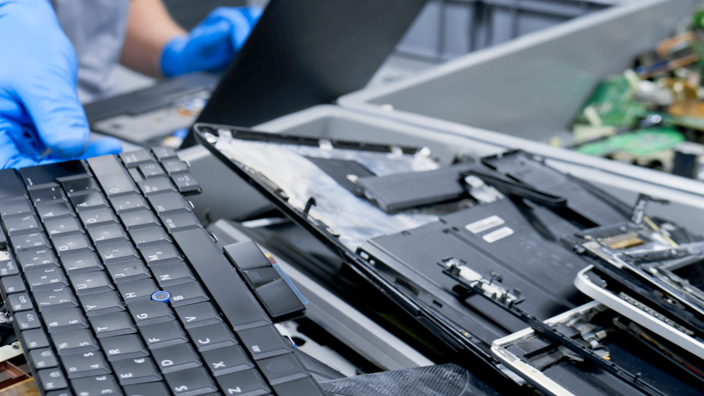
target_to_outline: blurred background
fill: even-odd
[[[371,81],[369,85],[379,85],[404,78],[450,59],[484,48],[490,47],[539,30],[558,24],[567,20],[615,5],[638,0],[430,0],[423,11],[398,45],[396,51]],[[213,9],[220,6],[243,6],[247,5],[264,7],[268,0],[163,0],[173,18],[186,30],[192,29]],[[154,80],[122,68],[120,76],[122,90],[126,92],[153,84]]]

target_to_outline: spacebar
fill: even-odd
[[[221,249],[215,245],[211,236],[204,230],[200,228],[174,232],[172,236],[213,298],[223,314],[235,331],[239,331],[270,323],[271,321],[256,299],[249,290],[237,272],[226,259]]]

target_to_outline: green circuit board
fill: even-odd
[[[617,152],[622,152],[630,154],[636,157],[647,157],[664,151],[673,149],[679,143],[685,141],[685,136],[676,129],[664,127],[665,128],[654,128],[644,129],[620,135],[613,136],[603,140],[596,142],[585,144],[575,150],[585,154],[596,156],[605,156]]]
[[[648,114],[647,104],[638,102],[633,99],[634,95],[633,89],[624,76],[617,76],[602,81],[596,87],[578,115],[574,120],[572,124],[591,124],[584,113],[584,109],[591,107],[595,110],[601,120],[603,126],[624,127],[634,127],[638,120]]]

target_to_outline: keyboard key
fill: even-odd
[[[146,301],[128,305],[127,308],[137,324],[139,326],[163,322],[168,322],[174,320],[176,317],[168,304],[162,302],[149,300],[151,301]]]
[[[111,291],[107,292],[103,292],[80,296],[79,297],[83,309],[86,313],[88,317],[91,317],[108,313],[123,311],[125,308],[117,292]]]
[[[54,246],[60,257],[61,256],[67,253],[82,250],[88,250],[92,251],[93,249],[92,245],[88,238],[83,234],[72,234],[74,235],[60,236],[53,239]]]
[[[167,158],[177,158],[177,155],[173,148],[167,147],[153,147],[151,150],[154,155],[158,161],[162,161]]]
[[[286,353],[290,351],[276,327],[272,325],[268,325],[238,332],[238,335],[242,341],[243,346],[248,350],[255,360],[258,360]]]
[[[74,195],[70,198],[71,202],[78,212],[84,211],[90,209],[99,208],[108,206],[107,200],[102,193],[96,191],[92,192],[85,193],[78,195]]]
[[[18,253],[17,258],[23,271],[24,272],[59,267],[59,262],[52,250],[44,248],[39,248],[35,249],[30,249]]]
[[[253,290],[271,317],[277,319],[305,311],[305,306],[291,286],[283,279],[276,280]]]
[[[177,231],[185,230],[191,228],[202,228],[202,226],[195,216],[191,212],[182,211],[178,212],[172,212],[160,215],[161,220],[169,233],[173,233]]]
[[[158,193],[170,191],[176,191],[176,189],[170,180],[166,177],[156,177],[150,179],[144,180],[137,183],[143,194],[147,196]]]
[[[21,330],[28,330],[32,329],[41,328],[41,324],[36,312],[32,310],[33,311],[28,311],[18,312],[13,315],[13,320]]]
[[[188,342],[188,337],[183,331],[179,323],[175,321],[171,321],[142,326],[139,329],[149,349],[153,349],[162,348],[168,346],[180,344]]]
[[[200,327],[190,328],[187,330],[198,350],[202,352],[209,350],[216,349],[228,346],[233,346],[238,344],[233,333],[229,329],[225,323],[219,323]]]
[[[70,275],[69,277],[77,295],[81,296],[86,294],[114,290],[114,288],[104,271],[98,271],[94,272],[90,272]]]
[[[83,232],[82,226],[80,225],[78,220],[74,217],[70,216],[61,218],[49,220],[44,223],[47,232],[50,238],[54,238],[57,236],[61,236],[66,234]]]
[[[116,157],[111,156],[105,156],[89,158],[87,161],[103,190],[109,198],[110,197],[130,192],[136,192],[136,186]]]
[[[189,282],[187,283],[183,283],[167,286],[163,288],[171,294],[170,302],[173,307],[178,307],[210,300],[207,295],[198,282]]]
[[[28,293],[24,292],[24,293],[11,294],[7,296],[7,301],[11,307],[12,311],[16,312],[33,309],[34,307]]]
[[[172,236],[183,252],[197,274],[231,325],[236,330],[253,327],[261,324],[272,323],[249,290],[240,276],[224,256],[221,249],[215,245],[211,236],[204,229],[192,229],[173,233]]]
[[[310,376],[292,352],[287,354],[260,360],[256,363],[271,386],[301,378]]]
[[[164,171],[158,163],[149,163],[138,166],[139,170],[146,179],[154,177],[162,176],[166,175]]]
[[[121,218],[125,226],[128,231],[138,228],[143,227],[158,225],[160,225],[160,223],[152,212],[147,210],[136,210],[138,211],[128,212],[120,215]]]
[[[97,256],[94,252],[85,251],[64,255],[61,258],[61,263],[66,272],[70,275],[94,271],[103,269],[103,266]]]
[[[130,334],[121,336],[102,338],[100,340],[103,350],[106,354],[109,361],[111,362],[126,359],[134,359],[148,356],[149,354],[140,337],[135,334]]]
[[[192,281],[195,281],[195,277],[186,264],[182,262],[175,262],[177,263],[172,263],[154,266],[151,268],[153,275],[161,287],[170,285]]]
[[[162,194],[154,195],[148,197],[149,202],[156,211],[160,213],[164,213],[172,211],[181,210],[191,211],[192,207],[184,200],[180,194],[176,193],[166,193]]]
[[[136,183],[137,181],[137,183],[144,180],[144,178],[141,173],[140,173],[138,168],[129,168],[128,171],[129,174]]]
[[[33,296],[41,312],[43,312],[54,309],[60,309],[78,307],[78,302],[75,297],[71,288],[65,287],[56,289],[38,291],[33,293]]]
[[[209,392],[215,392],[217,389],[206,369],[202,367],[199,367],[166,374],[165,377],[171,391],[177,396],[189,396],[202,395]]]
[[[200,186],[193,177],[190,172],[175,173],[177,174],[171,173],[170,176],[172,181],[176,186],[179,193],[184,194],[190,194],[197,193],[201,191],[201,187]]]
[[[38,371],[39,382],[40,382],[42,388],[46,390],[53,390],[66,388],[68,385],[66,380],[61,370],[56,368],[54,369],[47,369]]]
[[[214,376],[218,376],[254,368],[255,366],[250,360],[243,348],[239,346],[228,346],[226,347],[205,351],[201,354],[208,367]]]
[[[65,390],[60,390],[52,391],[47,393],[46,396],[73,396],[73,395],[70,390],[64,389]]]
[[[68,286],[68,281],[60,268],[48,268],[42,270],[32,271],[25,273],[27,283],[32,291],[60,288],[63,287]]]
[[[0,180],[3,180],[0,184],[0,199],[19,197],[27,195],[26,186],[15,169],[2,169],[0,172]]]
[[[105,264],[121,261],[126,261],[130,259],[138,259],[139,257],[138,253],[130,242],[117,242],[113,243],[107,244],[97,246],[98,253]]]
[[[148,357],[142,358],[128,359],[117,361],[112,364],[116,376],[122,386],[158,381],[163,379],[152,359]],[[144,396],[152,396],[153,392],[152,393],[144,394]]]
[[[83,353],[100,350],[100,348],[98,343],[89,329],[81,329],[67,332],[52,333],[51,337],[60,357],[61,356],[79,353]]]
[[[113,375],[102,375],[100,376],[90,377],[71,380],[71,383],[77,395],[82,396],[122,396],[123,394],[118,384]]]
[[[150,383],[146,383],[142,384],[125,386],[123,390],[124,390],[126,396],[171,396],[171,392],[169,390],[167,386],[164,382],[154,382]]]
[[[152,351],[153,356],[162,373],[166,374],[167,373],[202,366],[200,359],[194,349],[188,344],[181,344],[160,348]]]
[[[69,308],[65,309],[60,309],[50,310],[43,313],[43,319],[47,326],[49,333],[53,333],[88,328],[88,323],[82,311],[78,308]]]
[[[57,359],[54,353],[49,347],[45,349],[36,349],[29,351],[29,355],[30,359],[34,364],[37,369],[56,367],[58,363]]]
[[[82,194],[86,192],[100,191],[100,187],[96,181],[96,180],[90,177],[87,177],[63,182],[62,184],[63,188],[67,191],[69,196],[73,196]]]
[[[228,245],[224,249],[226,255],[233,264],[241,271],[259,268],[271,268],[272,264],[260,249],[255,242],[250,240]]]
[[[41,206],[42,204],[51,203],[55,201],[65,201],[66,197],[63,191],[60,187],[46,187],[48,188],[36,189],[29,191],[30,197],[35,206]]]
[[[266,268],[260,268],[248,270],[241,271],[241,273],[250,287],[254,289],[281,279],[280,275],[273,266]]]
[[[90,228],[89,227],[88,232],[91,238],[96,245],[102,243],[114,242],[127,241],[128,239],[127,233],[124,230],[121,225],[114,223]]]
[[[117,283],[117,287],[123,300],[129,305],[130,304],[143,301],[150,301],[153,293],[160,290],[158,288],[152,279],[141,279],[143,280],[130,281]]]
[[[0,201],[0,215],[3,219],[9,216],[23,214],[29,214],[34,212],[33,207],[29,201],[23,198],[14,198]]]
[[[187,164],[183,161],[177,158],[172,158],[174,159],[170,159],[162,161],[162,165],[169,175],[171,175],[179,172],[183,172],[188,170]]]
[[[111,209],[105,207],[99,208],[90,209],[80,212],[79,215],[83,223],[84,227],[92,226],[103,223],[116,223],[117,219]]]
[[[39,248],[46,248],[50,246],[49,242],[44,234],[40,232],[36,232],[34,233],[10,237],[10,240],[15,251],[15,252],[19,252],[23,250]]]
[[[142,247],[142,246],[157,242],[171,242],[171,240],[162,227],[158,226],[153,226],[146,228],[136,229],[129,232],[132,239],[138,248]]]
[[[183,261],[183,258],[174,245],[170,243],[164,242],[142,247],[139,250],[146,261],[148,266],[151,267],[173,262],[179,262]]]
[[[203,302],[204,303],[199,303],[175,308],[176,313],[186,329],[222,322],[222,319],[211,303]]]
[[[147,163],[154,162],[154,159],[151,155],[149,151],[142,149],[138,150],[133,151],[120,153],[120,157],[127,168],[137,167],[138,166]]]
[[[109,337],[136,333],[136,327],[133,323],[129,315],[125,312],[116,312],[118,313],[113,313],[91,317],[91,325],[97,338]]]
[[[255,369],[252,369],[219,376],[216,378],[222,392],[226,395],[235,395],[239,394],[254,395],[264,395],[270,392],[270,390],[259,373]]]
[[[129,194],[127,195],[119,196],[110,199],[113,207],[118,214],[121,214],[127,211],[147,207],[147,203],[141,195],[133,194]]]
[[[2,287],[6,294],[22,292],[26,291],[26,287],[22,277],[18,275],[12,276],[7,276],[0,279],[0,283]]]
[[[138,280],[143,279],[147,279],[151,277],[149,271],[145,265],[141,260],[130,260],[130,261],[108,264],[107,269],[114,283]]]
[[[321,396],[328,395],[323,391],[317,383],[310,375],[306,377],[272,385],[277,394],[282,396],[291,395]]]
[[[188,338],[178,322],[174,321],[170,321],[142,326],[139,329],[149,349],[161,348],[173,345],[181,344],[188,342]]]
[[[35,232],[39,229],[40,225],[36,217],[32,214],[27,213],[13,216],[9,216],[4,219],[4,224],[8,235],[12,236]]]
[[[45,348],[49,346],[49,343],[46,334],[43,329],[34,329],[30,330],[22,331],[21,335],[24,340],[22,345],[25,350],[32,349]]]
[[[7,276],[18,275],[19,271],[17,265],[14,260],[12,260],[7,252],[0,252],[0,276]]]
[[[100,351],[93,351],[77,354],[67,355],[61,356],[61,361],[68,375],[69,379],[73,379],[110,374],[111,370],[109,365]]]
[[[37,213],[42,221],[46,221],[53,218],[57,218],[65,216],[73,215],[74,212],[69,203],[65,202],[55,202],[49,204],[43,205],[37,208]]]
[[[37,166],[23,168],[19,170],[27,186],[31,189],[36,189],[48,186],[58,186],[55,179],[62,179],[68,177],[74,177],[88,174],[83,162],[78,160],[67,161]]]

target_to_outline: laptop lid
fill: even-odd
[[[363,88],[395,47],[425,5],[426,0],[299,0],[295,1],[271,0],[245,44],[228,68],[197,121],[218,124],[252,126],[274,118],[319,104],[329,103],[344,94]]]

